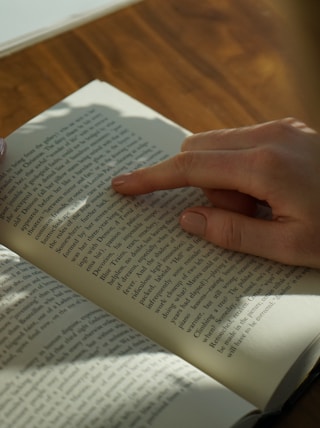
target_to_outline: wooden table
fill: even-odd
[[[107,81],[194,132],[223,127],[236,127],[288,116],[295,116],[310,122],[312,118],[304,107],[303,92],[297,89],[294,61],[291,56],[286,31],[286,15],[277,7],[278,1],[266,0],[146,0],[137,4],[7,57],[0,59],[0,132],[4,137],[25,122],[91,80],[97,78]],[[320,402],[320,382],[318,380],[291,411],[271,426],[294,428],[320,426],[320,418],[317,406]]]

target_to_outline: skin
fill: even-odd
[[[112,182],[114,190],[125,195],[135,195],[148,193],[158,190],[192,186],[201,188],[212,203],[211,207],[195,206],[183,211],[179,220],[183,229],[190,233],[200,236],[216,245],[232,250],[263,257],[287,264],[320,268],[320,135],[303,123],[291,118],[287,118],[254,126],[235,129],[213,131],[197,134],[187,138],[182,145],[180,153],[158,164],[115,177]],[[269,207],[271,212],[270,219],[257,218],[257,208],[260,204]]]

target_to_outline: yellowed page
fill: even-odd
[[[157,193],[135,198],[126,198],[116,194],[110,188],[111,177],[144,164],[158,161],[177,151],[186,132],[108,85],[96,81],[10,136],[7,159],[2,166],[0,228],[4,244],[165,347],[184,358],[261,408],[265,407],[287,372],[320,331],[319,272],[293,268],[222,250],[186,234],[179,228],[177,218],[183,207],[203,202],[201,192],[193,188]],[[294,387],[305,373],[297,373],[290,387]],[[315,354],[307,364],[312,365]]]
[[[0,427],[31,428],[119,427],[125,428],[144,427],[207,427],[209,419],[216,428],[227,428],[251,410],[252,406],[189,364],[158,346],[96,306],[0,245]]]

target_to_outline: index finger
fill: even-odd
[[[181,151],[200,150],[239,150],[257,147],[276,141],[281,142],[291,140],[291,133],[298,130],[303,133],[315,133],[315,131],[309,128],[304,123],[293,118],[286,118],[284,119],[272,121],[250,126],[237,128],[214,130],[191,135],[185,139],[182,145]],[[283,137],[288,136],[287,140]]]
[[[251,175],[245,150],[225,151],[219,150],[217,151],[188,151],[182,152],[158,164],[137,170],[131,173],[115,177],[112,181],[112,185],[115,190],[120,193],[130,195],[143,194],[159,190],[170,189],[190,186],[204,188],[217,189],[236,190],[245,193],[249,190],[248,185]]]

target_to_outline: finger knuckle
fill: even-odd
[[[259,147],[251,153],[251,164],[257,176],[258,176],[262,181],[264,177],[267,183],[263,183],[268,187],[270,186],[272,180],[278,180],[284,170],[289,171],[288,166],[288,154],[287,149],[277,144],[267,144]]]
[[[270,145],[266,145],[261,147],[256,151],[255,151],[253,160],[254,164],[258,167],[260,171],[273,171],[277,169],[282,163],[282,158],[281,153],[276,146]]]
[[[273,122],[272,127],[273,133],[277,140],[282,141],[286,141],[290,142],[291,139],[301,134],[301,123],[300,121],[293,117],[288,117],[284,119],[283,119]],[[300,126],[297,126],[297,124],[300,124]]]
[[[193,147],[195,142],[198,138],[198,135],[196,134],[189,135],[191,136],[186,137],[181,146],[181,150],[182,152],[185,151],[192,150]]]
[[[224,248],[236,251],[242,251],[243,247],[243,237],[242,230],[239,226],[235,218],[232,216],[224,219],[221,228],[221,233],[219,234],[220,238],[220,242],[216,244]]]
[[[195,153],[191,151],[186,151],[188,152],[182,152],[175,156],[174,161],[174,167],[178,174],[184,177],[185,177],[187,181],[194,167],[195,161]]]
[[[220,130],[220,131],[213,130],[209,131],[201,132],[199,133],[190,135],[186,138],[182,144],[181,149],[181,151],[189,151],[196,150],[204,143],[208,144],[211,142],[217,141],[223,133],[228,131],[224,130]]]
[[[292,228],[283,238],[283,245],[285,258],[284,262],[290,264],[311,266],[315,256],[320,255],[320,247],[318,243],[314,239],[315,231],[311,229],[311,231],[304,227],[302,231],[301,228]]]

